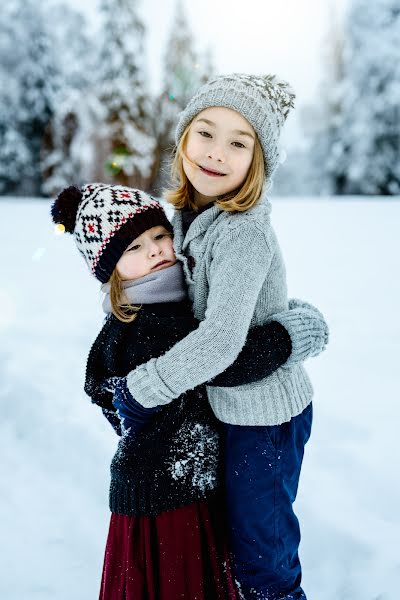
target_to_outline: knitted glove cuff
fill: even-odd
[[[137,367],[127,375],[127,387],[130,393],[143,407],[148,408],[169,404],[178,394],[174,395],[172,391],[166,386],[161,378],[158,374],[155,364],[157,360],[153,358],[146,363]]]
[[[312,304],[303,300],[295,298],[291,298],[289,301],[289,310],[296,309],[304,309],[309,311],[313,314],[316,321],[315,326],[318,331],[322,326],[324,332],[323,341],[323,347],[321,351],[325,348],[329,341],[329,328],[324,316],[321,311]],[[319,352],[316,353],[319,354]]]
[[[269,318],[280,323],[284,326],[290,336],[292,344],[292,352],[285,366],[289,366],[305,360],[310,357],[315,356],[323,351],[326,344],[328,332],[326,323],[317,313],[307,309],[299,308],[275,314]]]

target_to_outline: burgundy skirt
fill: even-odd
[[[165,512],[155,517],[140,517],[119,515],[112,513],[105,554],[100,594],[100,600],[239,600],[239,594],[235,586],[225,541],[226,537],[223,525],[223,517],[217,499],[199,502],[171,511]]]

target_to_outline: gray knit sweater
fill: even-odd
[[[200,326],[162,356],[151,360],[130,373],[127,379],[129,389],[135,399],[147,407],[168,403],[187,390],[203,383],[220,373],[233,363],[244,345],[249,327],[266,323],[274,315],[288,309],[285,268],[279,245],[270,221],[271,203],[266,199],[245,213],[228,213],[215,205],[198,216],[191,225],[183,240],[182,215],[178,210],[174,217],[174,244],[177,257],[183,262],[186,280],[195,317],[201,321]],[[216,416],[223,422],[241,425],[273,425],[285,422],[303,411],[312,399],[312,386],[302,364],[289,359],[287,363],[271,375],[255,383],[231,388],[207,387],[208,397]],[[307,332],[302,332],[300,323],[298,338],[295,342],[297,360],[307,357]],[[195,266],[192,274],[187,259],[188,255],[193,257]]]

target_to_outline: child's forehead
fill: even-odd
[[[215,126],[229,126],[233,129],[237,129],[239,128],[250,132],[254,132],[254,129],[247,119],[236,110],[223,106],[212,106],[204,109],[195,116],[193,122],[201,121],[206,121]]]
[[[167,229],[164,225],[157,225],[148,229],[143,232],[138,236],[134,238],[132,238],[132,243],[140,239],[144,239],[160,232],[164,232],[164,231],[169,233]]]

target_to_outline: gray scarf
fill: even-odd
[[[149,274],[136,280],[124,281],[123,283],[124,295],[130,304],[138,305],[147,304],[171,302],[179,302],[187,299],[187,292],[181,263],[179,261],[170,267]],[[111,313],[110,288],[110,284],[106,283],[101,286],[101,290],[105,295],[102,306],[105,313]]]

